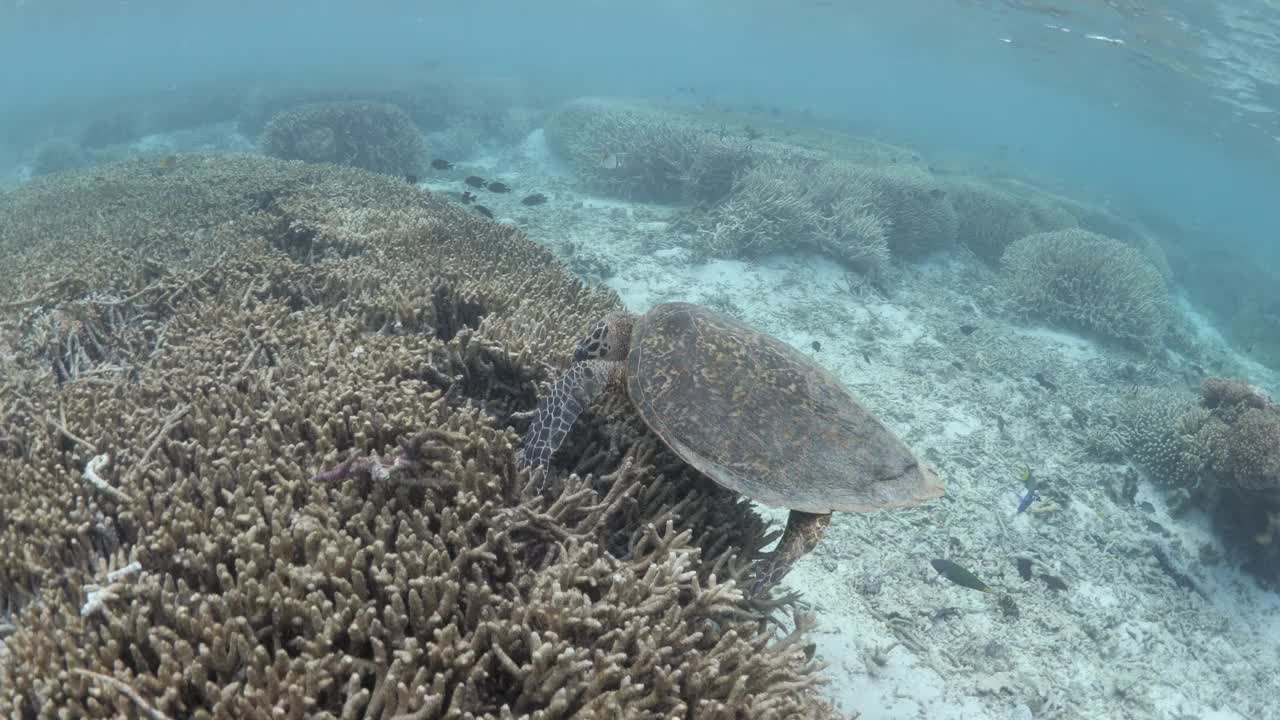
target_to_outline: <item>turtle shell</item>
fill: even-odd
[[[681,303],[658,304],[638,320],[632,331],[626,371],[628,394],[647,425],[682,459],[723,486],[765,504],[813,513],[870,510],[915,505],[942,494],[943,488],[933,471],[919,461],[905,444],[857,402],[833,375],[786,343],[703,306]]]

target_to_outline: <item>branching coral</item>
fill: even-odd
[[[894,257],[908,260],[917,259],[953,247],[957,238],[959,220],[955,210],[938,180],[925,170],[909,165],[896,165],[870,170],[870,177],[880,198],[878,208],[891,222],[888,236],[889,248]]]
[[[1023,314],[1043,318],[1090,331],[1147,350],[1153,350],[1164,336],[1171,310],[1169,295],[1162,276],[1140,253],[1115,240],[1078,229],[1029,235],[1011,244],[1003,255],[1002,263],[1008,274],[1008,291],[1014,307]]]
[[[875,207],[879,197],[874,184],[865,174],[848,166],[826,162],[803,162],[792,160],[760,163],[742,176],[728,198],[698,219],[699,231],[697,247],[708,254],[733,257],[802,250],[822,252],[873,276],[883,270],[889,261],[887,237],[888,221]]]
[[[1172,393],[1158,391],[1136,395],[1123,403],[1119,432],[1127,454],[1152,480],[1170,487],[1190,488],[1199,485],[1210,469],[1213,457],[1213,446],[1219,431],[1207,410],[1196,407],[1192,400]]]
[[[639,102],[616,99],[582,98],[566,103],[549,118],[545,129],[552,151],[569,163],[589,187],[629,198],[669,202],[714,203],[728,195],[738,177],[749,168],[759,150],[744,137],[727,135],[682,114]]]
[[[1042,229],[1036,225],[1029,203],[1011,193],[975,179],[965,178],[950,180],[944,184],[950,200],[958,215],[958,238],[961,243],[984,261],[997,264],[1008,245],[1025,236]]]
[[[1280,543],[1275,543],[1276,518],[1280,518],[1280,408],[1261,390],[1237,379],[1209,378],[1202,383],[1200,405],[1191,405],[1164,393],[1130,401],[1122,430],[1130,456],[1155,479],[1195,491],[1193,497],[1211,511],[1218,531],[1234,546],[1245,567],[1266,582],[1280,581]]]
[[[271,118],[263,132],[261,144],[263,153],[278,158],[316,163],[327,162],[390,174],[402,175],[419,171],[425,158],[425,150],[420,131],[411,119],[398,107],[384,103],[355,101],[304,105],[278,113]]]
[[[235,157],[186,159],[162,176],[145,163],[106,167],[107,183],[71,176],[0,199],[0,246],[23,269],[44,262],[75,280],[59,285],[39,277],[0,290],[0,327],[98,295],[139,296],[162,339],[128,353],[126,365],[68,379],[61,385],[35,345],[22,345],[0,397],[22,396],[24,405],[0,409],[29,425],[0,458],[0,605],[16,612],[0,663],[0,715],[26,716],[286,717],[823,717],[831,713],[814,692],[819,680],[799,633],[780,638],[761,618],[776,606],[745,600],[738,584],[767,536],[751,510],[672,459],[628,409],[606,403],[562,451],[575,473],[544,489],[514,470],[515,433],[504,424],[535,400],[535,383],[571,353],[581,326],[618,305],[613,295],[583,287],[516,230],[485,221],[392,179],[334,167]],[[168,258],[188,282],[116,259],[133,222],[148,254]],[[128,199],[114,226],[68,233],[105,191]],[[200,187],[207,201],[180,213],[168,204],[174,182]],[[143,229],[163,217],[168,235],[150,239]],[[190,227],[218,227],[193,247]]]

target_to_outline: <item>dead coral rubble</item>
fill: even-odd
[[[581,286],[517,231],[484,221],[386,177],[249,157],[183,157],[176,164],[136,162],[40,181],[0,199],[0,254],[13,258],[20,282],[0,288],[0,411],[9,434],[0,447],[0,610],[7,634],[0,658],[0,714],[9,717],[239,717],[418,718],[451,717],[769,718],[830,716],[800,632],[780,638],[738,588],[750,559],[766,540],[758,518],[674,461],[619,403],[602,403],[599,420],[566,443],[566,473],[542,487],[515,471],[510,416],[533,405],[536,384],[569,355],[582,326],[616,305],[616,298]],[[175,183],[203,196],[180,213],[168,207]],[[83,325],[52,343],[48,333],[70,315]],[[54,359],[83,355],[75,373],[56,372]],[[130,306],[117,320],[103,307]]]

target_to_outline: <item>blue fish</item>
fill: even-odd
[[[1029,509],[1033,502],[1040,497],[1035,490],[1029,490],[1020,499],[1017,509],[1017,514],[1020,514]]]
[[[1041,497],[1037,492],[1037,482],[1033,480],[1031,471],[1028,467],[1024,468],[1023,483],[1027,490],[1025,494],[1021,496],[1018,505],[1016,514],[1020,514],[1028,510],[1035,501]]]

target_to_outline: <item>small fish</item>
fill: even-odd
[[[477,176],[472,175],[465,178],[464,181],[467,185],[477,188],[483,188],[485,185],[485,180]]]
[[[506,193],[510,191],[510,187],[500,181],[495,181],[488,183],[487,188],[490,191],[496,193]]]
[[[454,163],[443,159],[433,159],[431,162],[431,168],[438,170],[449,170],[454,168]]]
[[[820,342],[816,340],[811,342],[811,347],[814,352],[820,352],[822,347]]]
[[[977,326],[969,324],[964,324],[959,327],[960,332],[964,335],[968,336],[974,333],[978,329]]]
[[[1030,581],[1032,578],[1032,561],[1027,558],[1017,558],[1016,563],[1019,575],[1025,581]]]
[[[530,206],[540,205],[546,203],[547,199],[546,196],[540,193],[535,193],[525,197],[521,201],[523,205]]]
[[[405,176],[406,181],[410,184],[416,185],[420,181],[417,175],[410,173]]]
[[[494,215],[491,210],[486,207],[482,205],[474,205],[473,207],[475,211],[484,216],[488,218],[493,219]]]
[[[864,360],[868,365],[872,364],[871,359],[868,353],[864,349],[861,353]]]
[[[936,200],[940,200],[945,197],[946,193],[943,190],[935,188],[930,191],[930,196]]]
[[[1026,511],[1039,497],[1037,490],[1038,483],[1033,478],[1030,468],[1025,467],[1022,481],[1027,491],[1020,498],[1016,514],[1020,514]]]
[[[954,562],[946,559],[934,559],[930,561],[934,569],[951,582],[960,586],[984,592],[991,592],[990,588],[972,573]]]
[[[475,195],[469,191],[464,191],[461,195],[461,200],[463,204],[469,204],[476,199]]]

